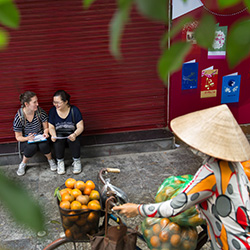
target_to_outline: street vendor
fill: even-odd
[[[250,249],[250,206],[249,191],[250,185],[247,177],[240,162],[245,161],[250,159],[250,146],[248,141],[227,105],[223,104],[218,106],[181,116],[172,120],[170,125],[174,133],[183,141],[193,148],[207,155],[206,159],[193,178],[182,191],[182,192],[173,199],[158,203],[148,204],[137,204],[129,203],[112,208],[128,217],[133,217],[138,215],[152,217],[171,217],[176,215],[195,205],[196,205],[202,217],[206,219],[208,232],[209,237],[211,241],[212,249]]]

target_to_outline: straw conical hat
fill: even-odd
[[[250,145],[245,135],[241,129],[227,105],[223,104],[218,106],[187,114],[173,119],[170,124],[173,131],[178,137],[190,146],[208,155],[221,159],[234,162],[239,161],[237,162],[245,161],[250,159]]]

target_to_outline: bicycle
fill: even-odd
[[[111,210],[112,207],[118,204],[123,204],[127,202],[128,198],[125,192],[119,188],[111,184],[109,178],[104,179],[103,175],[105,174],[107,175],[110,173],[119,173],[121,170],[114,168],[104,168],[100,170],[98,175],[99,179],[103,185],[103,187],[100,191],[103,210],[101,216],[102,218],[104,214],[103,212],[105,208],[105,203],[108,198],[108,205],[109,209],[108,216],[108,224],[110,221],[119,224],[120,217],[115,215],[114,211]],[[74,240],[67,238],[64,233],[60,238],[55,240],[44,248],[43,250],[50,250],[57,249],[61,246],[64,246],[65,249],[90,249],[90,243],[89,245],[90,239],[87,237],[81,240]],[[207,243],[208,237],[205,227],[198,235],[197,246],[195,250],[200,250]],[[146,240],[141,233],[137,232],[137,238],[146,244]],[[98,227],[98,231],[102,230],[104,223]],[[136,250],[142,250],[137,243]],[[88,245],[87,247],[86,242]]]

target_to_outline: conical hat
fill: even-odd
[[[178,137],[190,146],[210,156],[228,161],[237,162],[245,161],[250,159],[250,146],[246,137],[227,105],[223,104],[218,106],[187,114],[173,119],[170,124],[173,131]]]

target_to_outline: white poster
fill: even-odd
[[[186,0],[186,2],[185,2],[182,0],[173,0],[172,2],[173,8],[172,19],[174,19],[191,11],[204,5],[202,3],[200,0]]]

